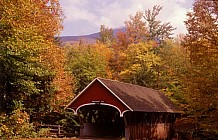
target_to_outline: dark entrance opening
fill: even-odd
[[[95,105],[88,105],[84,106],[79,109],[81,120],[80,118],[81,122],[80,136],[85,137],[123,137],[125,136],[124,132],[125,132],[124,122],[123,117],[120,117],[120,115],[119,111],[115,108],[110,106],[97,104]]]

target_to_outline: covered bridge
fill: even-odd
[[[77,96],[68,104],[66,108],[73,110],[74,114],[78,114],[80,121],[80,136],[87,136],[100,137],[104,136],[125,137],[126,140],[145,139],[171,139],[173,135],[174,129],[174,123],[176,119],[180,114],[181,110],[170,101],[161,91],[136,85],[106,79],[102,78],[96,78]]]

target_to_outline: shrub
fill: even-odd
[[[32,123],[29,123],[29,116],[26,112],[21,109],[17,108],[19,109],[14,110],[10,116],[2,115],[0,117],[0,138],[5,139],[23,138],[35,138],[37,135],[36,131],[35,133],[35,128]]]

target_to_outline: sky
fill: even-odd
[[[170,22],[172,26],[176,28],[173,35],[181,34],[185,34],[187,31],[184,22],[186,19],[186,13],[191,10],[194,0],[59,0],[61,6],[63,10],[65,17],[63,24],[64,28],[60,36],[75,36],[86,35],[94,33],[99,32],[100,28],[100,24],[110,28],[119,28],[125,26],[124,22],[129,19],[129,15],[134,15],[138,11],[144,11],[148,9],[152,9],[153,5],[159,5],[163,7],[159,14],[157,18],[159,20],[163,23]]]

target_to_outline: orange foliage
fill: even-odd
[[[50,48],[45,51],[43,57],[42,55],[43,62],[49,69],[55,73],[55,76],[53,80],[53,84],[55,88],[55,95],[53,100],[52,103],[54,107],[63,106],[67,104],[73,97],[72,91],[73,89],[73,79],[69,72],[65,70],[66,58],[64,52],[65,51],[61,48],[56,46],[51,46]]]

